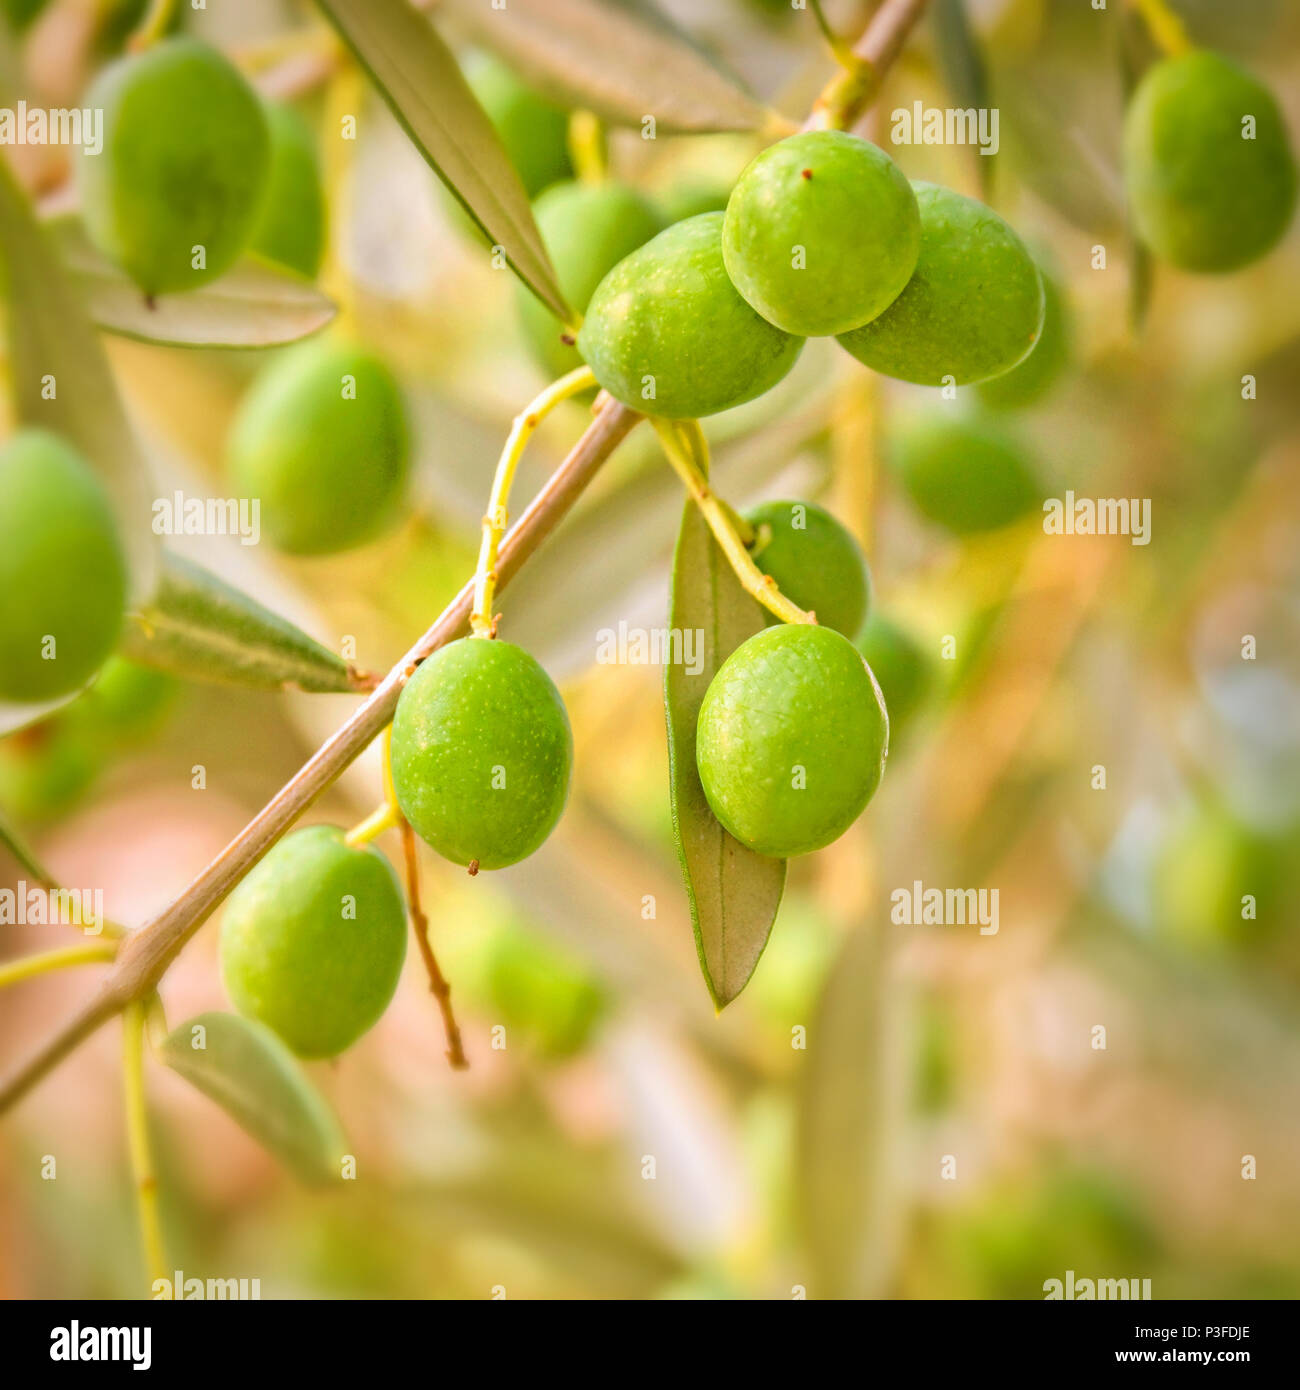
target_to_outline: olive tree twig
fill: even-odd
[[[0,1081],[0,1114],[10,1107],[107,1020],[150,993],[180,950],[232,889],[299,816],[391,721],[407,670],[467,630],[474,589],[472,580],[357,710],[169,907],[127,939],[94,996]],[[616,446],[642,417],[603,394],[596,400],[595,419],[504,540],[497,565],[499,589],[507,582],[563,517]],[[925,9],[927,0],[885,0],[852,51],[872,68],[871,80],[849,93],[834,112],[847,125],[860,118],[878,92],[881,81]],[[804,128],[822,128],[838,78],[832,80],[816,104]]]
[[[93,996],[0,1082],[0,1109],[2,1113],[107,1020],[153,989],[181,948],[246,873],[311,804],[391,721],[408,670],[467,630],[473,595],[473,581],[467,583],[433,624],[349,718],[170,906],[128,938]],[[502,588],[559,522],[608,456],[642,417],[604,396],[598,398],[594,420],[504,540],[497,563],[498,586]]]

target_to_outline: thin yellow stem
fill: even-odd
[[[735,514],[711,489],[706,475],[697,460],[697,451],[684,443],[682,429],[665,420],[651,419],[670,463],[678,473],[743,587],[764,607],[785,622],[815,624],[816,616],[799,608],[781,594],[774,580],[758,569],[730,519]]]
[[[401,822],[401,812],[394,802],[386,800],[383,804],[345,834],[345,842],[349,847],[354,848],[365,846],[385,831],[397,827]]]
[[[152,0],[134,32],[130,35],[126,46],[130,52],[140,52],[162,39],[165,35],[174,13],[177,0]]]
[[[117,949],[116,944],[104,943],[61,948],[7,962],[0,966],[0,988],[62,968],[110,961],[114,959]]]
[[[599,117],[589,110],[577,109],[571,113],[568,126],[567,141],[570,157],[579,181],[592,184],[603,182],[608,173],[608,146],[604,127]]]
[[[147,1006],[146,1001],[138,1000],[128,1005],[124,1014],[124,1087],[128,1142],[144,1251],[151,1284],[168,1278],[158,1208],[158,1189],[149,1140],[144,1077],[144,1041]]]
[[[1180,16],[1171,9],[1166,0],[1132,0],[1143,20],[1153,40],[1163,53],[1169,56],[1178,56],[1191,50],[1193,45]]]
[[[508,505],[510,492],[520,459],[528,442],[542,421],[561,403],[597,385],[592,369],[584,365],[555,381],[536,397],[525,410],[515,417],[497,467],[487,512],[483,518],[481,547],[475,577],[474,601],[470,619],[473,637],[495,637],[495,619],[492,612],[496,588],[496,566],[499,549],[509,522]]]

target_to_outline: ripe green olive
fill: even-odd
[[[840,334],[873,320],[901,293],[917,265],[921,233],[917,200],[901,171],[878,147],[853,135],[837,131],[812,131],[789,137],[763,151],[743,171],[728,202],[721,240],[727,272],[743,298],[770,322],[792,334],[804,337]]]
[[[618,262],[657,234],[662,225],[659,215],[641,195],[627,186],[611,181],[595,184],[568,181],[551,185],[536,201],[533,213],[567,303],[578,313],[584,312],[597,285]],[[563,341],[564,325],[532,294],[520,285],[516,290],[518,312],[526,340],[541,365],[553,379],[578,368],[582,360],[575,346]]]
[[[1296,199],[1297,173],[1284,119],[1272,92],[1248,73],[1216,53],[1197,51],[1162,60],[1149,69],[1134,93],[1125,115],[1122,146],[1125,184],[1138,234],[1158,257],[1184,270],[1203,272],[1229,272],[1260,258],[1278,242],[1290,222]]]
[[[578,341],[579,350],[609,394],[640,412],[671,418],[695,418],[723,411],[763,394],[785,376],[799,355],[803,340],[784,333],[761,317],[739,296],[726,273],[721,246],[722,213],[704,213],[671,226],[625,258],[606,275],[592,297]]]
[[[174,38],[112,64],[101,73],[84,99],[85,107],[103,110],[103,148],[98,154],[81,153],[78,168],[83,218],[92,241],[150,294],[191,290],[221,276],[249,245],[264,196],[270,157],[270,140],[262,104],[239,72],[217,51],[196,39]]]
[[[986,205],[935,184],[913,183],[921,220],[921,247],[915,270],[905,289],[883,313],[862,327],[840,336],[840,343],[865,365],[888,376],[925,385],[964,384],[982,381],[1010,370],[1029,354],[1040,336],[1044,311],[1044,293],[1040,273],[1024,244],[1010,226]]]
[[[839,837],[864,809],[881,780],[888,748],[888,719],[879,689],[862,656],[841,633],[819,626],[792,624],[764,629],[737,648],[718,670],[702,701],[697,728],[697,764],[703,788],[714,815],[736,839],[761,854],[784,858],[820,849]]]
[[[396,991],[406,951],[406,913],[398,880],[388,860],[372,847],[349,847],[338,828],[320,825],[296,831],[277,843],[231,894],[222,920],[220,950],[225,987],[238,1011],[271,1027],[297,1055],[307,1058],[333,1057],[350,1046],[379,1020]]]
[[[866,558],[853,536],[832,514],[814,503],[803,501],[770,501],[752,509],[744,515],[757,532],[751,555],[760,570],[774,579],[782,594],[800,607],[815,614],[819,624],[855,638],[866,617],[870,602],[871,584]]]
[[[107,658],[118,638],[126,601],[127,568],[109,498],[89,464],[61,438],[43,430],[27,429],[12,436],[0,450],[0,700],[33,701],[56,698],[82,686]]]
[[[266,194],[250,248],[310,279],[316,277],[324,250],[326,210],[319,163],[312,131],[297,110],[276,101],[265,105],[271,144]]]
[[[232,426],[227,452],[232,477],[240,495],[260,500],[262,527],[276,547],[294,554],[313,555],[333,553],[371,540],[399,516],[409,463],[410,445],[406,413],[398,383],[385,363],[367,351],[333,341],[311,341],[291,348],[265,370],[249,391]]]
[[[567,799],[572,763],[572,736],[563,701],[544,669],[524,649],[497,639],[471,637],[446,645],[422,663],[403,688],[393,723],[391,757],[394,785],[402,811],[415,830],[439,853],[454,863],[494,870],[518,862],[539,848],[559,819]]]
[[[992,530],[1012,523],[1041,503],[1042,489],[1032,464],[1012,435],[990,421],[929,416],[907,421],[894,437],[887,458],[914,504],[929,519],[958,535]]]

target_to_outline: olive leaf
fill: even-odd
[[[1121,92],[1126,106],[1147,68],[1157,55],[1147,27],[1139,15],[1124,10],[1119,16],[1116,28],[1116,53],[1120,75]],[[1140,330],[1145,321],[1154,289],[1156,268],[1152,255],[1137,233],[1132,223],[1131,209],[1128,209],[1127,239],[1129,244],[1130,270],[1128,305],[1129,324],[1134,331]]]
[[[986,110],[992,107],[988,70],[982,50],[971,28],[965,0],[937,0],[932,11],[936,54],[940,71],[946,86],[960,107]],[[996,156],[979,149],[975,160],[982,195],[986,200],[990,197]]]
[[[66,214],[47,223],[96,323],[107,331],[139,340],[175,346],[261,348],[294,342],[318,331],[334,317],[337,307],[319,288],[296,273],[250,255],[217,280],[191,292],[147,298],[125,273],[102,256],[90,243],[78,218]]]
[[[718,1010],[735,998],[748,982],[767,942],[780,903],[786,875],[786,861],[760,856],[732,837],[715,818],[707,802],[696,767],[696,727],[700,706],[714,673],[733,650],[763,627],[763,610],[743,589],[694,503],[687,502],[673,560],[669,631],[681,634],[683,657],[688,634],[697,645],[698,661],[670,660],[664,670],[673,827],[689,900],[698,956],[707,985]]]
[[[382,97],[428,163],[494,245],[499,245],[517,276],[562,321],[573,319],[534,221],[528,195],[490,121],[472,93],[453,56],[430,22],[405,0],[318,0],[318,5],[374,81]]]
[[[884,1296],[898,1228],[897,1194],[892,1185],[890,1138],[901,1130],[901,1091],[893,1010],[898,1001],[888,982],[885,934],[878,921],[851,929],[831,967],[808,1028],[807,1055],[799,1077],[796,1099],[796,1194],[801,1240],[809,1262],[808,1295],[818,1299],[852,1299]]]
[[[338,1178],[346,1141],[335,1114],[314,1086],[310,1083],[284,1043],[266,1025],[229,1013],[208,1011],[176,1027],[163,1041],[158,1050],[161,1061],[224,1109],[248,1133],[306,1182],[321,1183]]]
[[[509,0],[508,8],[496,9],[481,0],[444,0],[445,7],[463,19],[474,35],[542,91],[563,104],[580,106],[613,123],[640,127],[650,116],[663,132],[711,132],[760,130],[777,126],[781,119],[749,94],[742,85],[646,0],[632,4],[593,0]]]
[[[4,161],[0,161],[0,251],[8,306],[10,341],[15,347],[11,360],[18,418],[25,424],[54,430],[75,446],[97,472],[109,495],[128,562],[132,595],[143,596],[154,586],[159,546],[150,524],[153,489],[140,448],[125,415],[104,352],[71,277],[65,271],[54,246]]]
[[[189,679],[259,688],[345,693],[368,690],[369,684],[343,660],[290,623],[209,572],[171,552],[164,552],[161,581],[152,601],[129,615],[120,650],[132,660]]]

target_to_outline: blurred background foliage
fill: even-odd
[[[984,0],[968,6],[1002,131],[987,196],[1039,250],[1058,290],[1065,371],[1024,406],[964,388],[961,401],[876,378],[821,341],[770,396],[709,422],[718,485],[734,504],[799,494],[823,500],[867,545],[877,596],[870,650],[894,712],[894,749],[883,786],[860,825],[827,851],[795,863],[772,941],[747,992],[716,1019],[697,968],[669,823],[660,669],[596,663],[601,629],[661,625],[681,490],[644,433],[621,448],[581,506],[502,599],[505,633],[534,652],[565,690],[577,742],[574,794],[559,831],[533,860],[476,880],[424,856],[433,941],[454,989],[473,1070],[452,1075],[416,954],[389,1015],[341,1062],[311,1069],[346,1125],[359,1177],[326,1192],[301,1189],[200,1095],[152,1068],[170,1263],[191,1275],[260,1278],[263,1296],[670,1297],[1037,1297],[1054,1276],[1150,1278],[1156,1298],[1300,1294],[1300,613],[1295,383],[1300,357],[1300,238],[1234,276],[1198,279],[1161,268],[1137,294],[1116,160],[1126,64],[1144,57],[1119,15],[1046,0]],[[319,34],[307,6],[228,0],[182,22],[227,49],[319,131],[330,223],[322,278],[352,332],[398,367],[417,433],[417,512],[397,533],[346,556],[296,561],[225,538],[186,538],[184,550],[375,671],[394,661],[469,575],[490,474],[511,416],[543,382],[520,331],[511,277],[498,273],[373,91]],[[348,697],[271,695],[180,684],[120,664],[54,719],[0,741],[0,802],[65,882],[104,884],[109,915],[134,925],[171,899],[342,719]],[[0,1130],[0,1295],[131,1296],[143,1285],[122,1140],[115,1027],[67,1062]],[[941,411],[996,421],[1031,459],[1045,496],[1151,497],[1153,540],[1044,536],[1037,518],[963,540],[925,521],[888,465],[909,420]],[[149,442],[160,490],[223,495],[223,444],[233,411],[267,353],[176,350],[108,339],[123,391]],[[830,71],[810,15],[775,0],[677,0],[665,7],[780,110],[801,112]],[[7,0],[6,79],[34,101],[70,104],[140,16],[141,2]],[[610,160],[670,216],[716,204],[757,146],[746,136],[671,137],[612,131]],[[1189,32],[1264,76],[1298,126],[1300,12],[1278,0],[1180,0]],[[896,106],[956,104],[969,77],[930,22],[894,71],[878,104],[876,139]],[[892,925],[888,894],[914,882],[999,889],[1000,930]],[[0,1051],[11,1057],[91,986],[67,974],[0,995]],[[224,1006],[211,923],[184,953],[162,990],[172,1019]],[[979,196],[985,161],[967,147],[889,146],[905,171]],[[549,420],[521,472],[520,491],[534,489],[583,426],[578,403]],[[373,749],[311,814],[355,822],[378,798]],[[65,151],[25,149],[27,183],[58,202]],[[5,927],[4,956],[41,948],[50,929]],[[333,139],[341,113],[359,114],[357,142]]]

